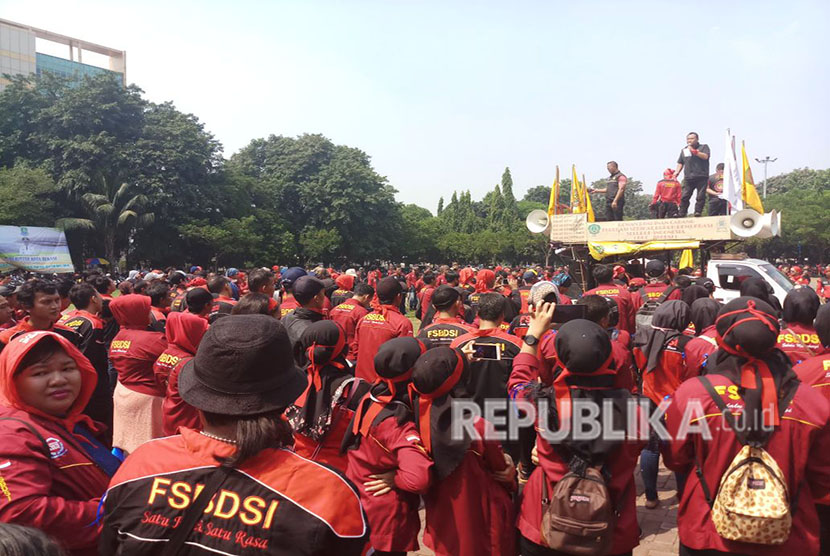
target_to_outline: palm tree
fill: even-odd
[[[95,232],[96,239],[100,238],[103,243],[105,258],[113,265],[117,264],[123,248],[128,242],[130,236],[134,230],[153,223],[155,214],[151,212],[142,212],[148,201],[147,196],[135,192],[135,186],[119,180],[116,176],[99,173],[94,180],[95,190],[82,194],[79,199],[79,207],[85,217],[60,218],[55,225],[67,231],[78,230]]]

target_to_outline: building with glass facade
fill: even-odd
[[[6,20],[0,19],[0,91],[8,84],[10,76],[40,74],[46,71],[71,80],[80,80],[87,76],[109,74],[126,86],[126,52]],[[66,52],[67,57],[57,56],[51,53],[41,52],[41,47],[51,46],[50,51]],[[94,63],[83,62],[85,52],[88,58],[94,58]]]

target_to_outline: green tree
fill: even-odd
[[[143,211],[147,204],[147,196],[135,192],[135,187],[126,182],[122,182],[109,174],[97,174],[93,180],[93,189],[83,194],[81,200],[85,217],[66,217],[58,220],[55,225],[69,231],[74,230],[92,232],[87,238],[91,243],[103,248],[104,255],[112,265],[117,264],[135,229],[152,224],[154,220],[154,213]]]
[[[215,267],[226,264],[242,264],[254,251],[265,239],[255,231],[255,216],[248,216],[240,219],[229,218],[224,220],[218,225],[213,225],[204,220],[181,225],[179,229],[184,237],[207,248]]]
[[[317,241],[302,241],[302,233],[309,228],[337,231],[340,241],[331,256],[351,260],[385,257],[391,252],[398,209],[394,198],[395,190],[372,168],[369,157],[362,151],[344,146],[337,146],[321,135],[304,135],[295,139],[272,135],[266,139],[256,139],[232,157],[228,164],[229,169],[258,182],[257,208],[277,211],[284,219],[287,231],[293,236],[295,254],[302,260],[313,256],[305,251],[308,246],[316,250]]]
[[[444,209],[444,200],[443,196],[439,198],[439,201],[437,209],[437,215],[439,215],[440,216]]]
[[[56,218],[56,209],[53,197],[57,191],[56,186],[47,173],[41,169],[30,168],[26,164],[21,164],[12,168],[0,168],[0,224],[4,225],[25,226],[52,226]]]

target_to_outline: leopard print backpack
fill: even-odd
[[[705,497],[711,508],[711,518],[719,535],[727,540],[766,545],[776,545],[784,543],[790,536],[792,521],[792,515],[797,503],[797,494],[791,501],[784,475],[774,458],[762,447],[747,444],[744,435],[739,432],[733,415],[706,377],[699,377],[713,400],[717,404],[730,428],[735,432],[743,447],[734,458],[721,478],[715,498],[711,499],[710,492],[703,477],[701,466],[698,461],[697,472]],[[779,405],[780,411],[785,410],[791,397]]]

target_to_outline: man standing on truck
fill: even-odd
[[[704,192],[709,176],[709,166],[710,150],[707,144],[699,144],[699,135],[695,132],[689,132],[686,138],[687,146],[681,150],[674,175],[675,179],[684,169],[684,177],[681,202],[679,212],[681,217],[686,217],[692,194],[696,192],[694,216],[701,217],[705,202]]]
[[[627,177],[619,171],[618,165],[616,161],[608,161],[607,166],[610,176],[607,180],[605,188],[601,189],[595,189],[589,188],[587,193],[604,193],[606,200],[606,221],[622,221],[625,201],[624,195],[627,182]]]

